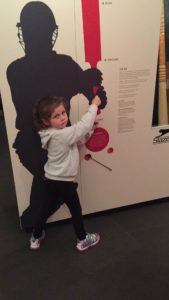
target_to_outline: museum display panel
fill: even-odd
[[[159,66],[159,47],[162,12],[166,11],[167,1],[157,0],[114,0],[110,1],[92,0],[53,0],[40,2],[19,0],[16,4],[8,0],[0,7],[1,25],[0,31],[1,41],[0,84],[9,144],[19,211],[20,216],[29,204],[30,195],[36,190],[38,176],[42,174],[42,168],[46,153],[42,152],[37,136],[34,132],[31,120],[32,107],[35,100],[48,93],[55,94],[63,94],[69,99],[71,107],[70,115],[71,123],[75,122],[86,112],[92,93],[96,93],[98,69],[102,72],[101,90],[107,94],[102,93],[102,106],[98,116],[100,120],[92,138],[80,150],[81,161],[78,178],[80,196],[84,214],[91,213],[165,197],[169,195],[168,179],[169,175],[168,155],[169,151],[169,126],[167,122],[161,124],[154,121],[154,111],[158,110],[155,99],[157,84],[157,77]],[[70,217],[67,210],[64,206],[51,217],[50,222]],[[164,48],[168,54],[167,42]],[[85,84],[80,84],[82,76]]]

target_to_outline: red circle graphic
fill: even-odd
[[[103,150],[107,145],[109,141],[109,135],[107,131],[103,128],[99,127],[96,127],[92,135],[86,143],[85,146],[86,144],[87,149],[93,152],[97,152]]]

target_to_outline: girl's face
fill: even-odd
[[[66,111],[62,103],[61,105],[60,105],[53,110],[55,111],[53,111],[49,120],[49,123],[50,127],[60,129],[62,129],[66,127],[68,120],[67,112]]]

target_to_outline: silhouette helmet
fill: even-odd
[[[53,14],[51,10],[45,3],[38,1],[34,1],[27,3],[23,8],[20,15],[20,22],[16,25],[18,28],[18,35],[20,44],[25,48],[27,44],[31,44],[36,43],[36,39],[40,43],[43,41],[50,41],[51,45],[53,46],[56,40],[58,33],[58,27],[55,21],[54,15]]]

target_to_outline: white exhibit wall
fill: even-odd
[[[99,1],[101,44],[101,60],[97,65],[103,74],[103,83],[108,98],[106,107],[101,111],[99,127],[105,129],[109,135],[109,142],[105,148],[97,152],[91,152],[84,146],[81,150],[81,162],[78,179],[79,183],[79,190],[84,214],[90,213],[164,197],[169,196],[169,187],[168,182],[169,172],[168,159],[169,143],[153,143],[154,138],[159,135],[160,127],[152,127],[152,120],[154,101],[154,94],[158,55],[161,9],[162,0],[113,0],[111,1]],[[28,1],[21,0],[14,3],[8,0],[1,7],[0,13],[1,21],[0,35],[1,39],[0,86],[4,110],[16,190],[19,212],[19,216],[28,205],[32,176],[20,162],[12,147],[17,131],[15,127],[16,114],[6,76],[6,69],[11,62],[25,55],[18,42],[16,24],[19,20],[21,10]],[[84,69],[90,68],[90,64],[85,62],[84,41],[82,17],[82,8],[80,0],[58,1],[44,1],[51,9],[59,26],[59,34],[54,48],[57,52],[69,55]],[[88,103],[83,95],[76,95],[71,102],[71,119],[72,123],[80,118],[87,109]],[[51,217],[51,221],[67,218],[68,214],[67,208],[63,207]],[[110,171],[93,160],[84,160],[85,153],[91,154],[93,158],[112,169]],[[113,148],[113,152],[107,153],[109,148]],[[169,128],[167,125],[161,128]]]
[[[112,173],[91,161],[87,166],[86,161],[82,159],[81,166],[81,173],[83,201],[85,211],[89,212],[136,203],[168,196],[169,192],[167,182],[169,169],[166,163],[169,147],[168,143],[157,145],[153,144],[153,140],[158,134],[160,127],[152,128],[152,118],[154,102],[154,95],[157,65],[158,56],[161,6],[162,1],[130,1],[100,1],[102,61],[98,65],[99,69],[103,72],[104,86],[107,92],[108,99],[108,103],[106,107],[102,112],[103,120],[100,125],[108,130],[110,136],[110,140],[108,146],[103,151],[92,154],[94,158],[112,168]],[[106,152],[108,147],[113,147],[114,151],[111,155]],[[78,52],[82,53],[82,43],[77,43],[79,50]],[[78,27],[80,36],[81,28]],[[80,22],[80,16],[78,20]]]

